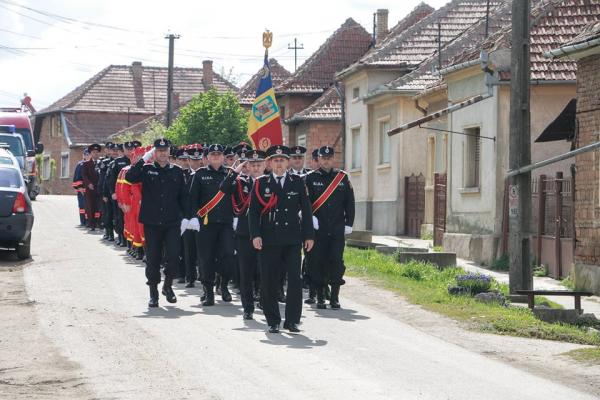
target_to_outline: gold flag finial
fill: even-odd
[[[270,46],[271,48],[273,35],[267,28],[263,34],[263,46],[264,46],[267,51]]]

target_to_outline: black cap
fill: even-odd
[[[305,147],[301,146],[294,146],[290,148],[290,156],[293,157],[299,157],[304,156],[307,150]]]
[[[96,143],[89,145],[88,147],[88,151],[90,152],[95,150],[97,151],[101,151],[101,145]]]
[[[106,142],[105,144],[105,148],[108,149],[113,149],[114,147],[114,143],[109,141],[110,142]]]
[[[236,154],[236,153],[232,147],[228,146],[224,148],[224,154],[227,158],[227,156],[232,156]]]
[[[288,147],[283,145],[276,145],[269,147],[266,152],[267,158],[277,157],[281,156],[282,157],[289,158],[289,155],[290,151]]]
[[[319,150],[318,155],[321,157],[326,157],[333,156],[334,154],[334,150],[332,147],[328,146],[322,146]]]
[[[208,146],[208,153],[216,152],[223,153],[224,153],[225,149],[226,148],[222,145],[218,144],[210,144],[212,145]]]
[[[186,150],[184,149],[177,149],[175,152],[175,157],[179,159],[184,159],[188,158],[188,155]]]
[[[162,138],[158,139],[157,138],[154,142],[154,147],[158,149],[166,149],[170,147],[171,143],[168,139]]]
[[[258,150],[249,150],[249,151],[245,153],[247,160],[251,162],[262,161],[264,161],[266,154],[264,151]]]
[[[316,160],[317,158],[318,160],[319,153],[319,149],[317,148],[312,151],[312,158]]]
[[[202,158],[203,152],[201,148],[195,147],[197,148],[192,148],[188,150],[189,154],[189,158],[193,160],[201,160]]]
[[[137,148],[142,147],[142,143],[140,141],[136,140],[132,141],[132,144],[133,142],[135,148]]]
[[[122,151],[123,151],[124,147],[124,145],[122,144],[115,144],[115,149]]]
[[[125,149],[129,150],[133,150],[135,147],[134,143],[130,141],[128,141],[123,144],[123,145]]]

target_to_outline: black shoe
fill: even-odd
[[[223,301],[226,302],[230,302],[232,301],[232,297],[229,291],[227,286],[223,286],[221,289],[221,296]]]
[[[194,288],[195,286],[194,282],[192,281],[190,282],[188,282],[185,286],[185,288]]]
[[[214,304],[214,294],[212,286],[210,287],[205,287],[205,297],[201,304],[203,305],[201,306],[213,306]]]
[[[251,312],[244,312],[243,315],[243,319],[246,320],[253,320],[253,313]]]
[[[123,237],[121,244],[120,243],[120,247],[128,247],[128,244],[127,239],[126,241]]]
[[[300,332],[300,330],[297,325],[298,324],[293,323],[289,323],[286,321],[283,326],[284,328],[291,332],[296,333]]]
[[[279,333],[279,324],[274,324],[276,325],[270,325],[268,331],[270,333]]]
[[[306,304],[315,304],[316,301],[314,297],[310,297],[308,298],[303,302]]]
[[[105,232],[103,235],[102,240],[108,240],[108,234]]]
[[[90,232],[95,232],[96,228],[90,228]]]
[[[332,309],[340,309],[341,307],[339,301],[339,296],[340,286],[338,285],[332,285],[331,290],[331,296],[330,305]]]
[[[148,303],[148,307],[153,308],[154,308],[158,307],[158,300],[159,296],[157,287],[155,286],[150,286],[150,299]]]
[[[178,278],[177,283],[180,284],[185,283],[185,278]]]
[[[177,299],[175,294],[173,291],[171,286],[163,286],[162,291],[162,293],[166,298],[169,303],[176,303],[177,301]]]
[[[317,299],[317,309],[326,309],[326,306],[324,296],[324,288],[322,287],[320,287],[316,289]]]

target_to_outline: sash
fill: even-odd
[[[271,197],[268,201],[266,201],[261,197],[259,188],[260,184],[260,179],[256,179],[255,184],[254,182],[256,196],[259,202],[263,207],[261,211],[261,216],[269,212],[274,208],[276,207],[278,199],[276,194],[274,192]]]
[[[315,202],[313,202],[312,207],[313,214],[328,200],[333,193],[336,188],[342,180],[346,174],[342,171],[339,171],[333,180],[329,185],[325,191],[319,196]]]
[[[203,224],[206,225],[208,224],[208,213],[218,205],[218,204],[222,199],[225,195],[225,193],[220,190],[219,190],[213,198],[198,210],[197,215],[201,218],[203,218]]]

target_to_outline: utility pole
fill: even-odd
[[[531,163],[530,136],[530,10],[530,0],[520,0],[512,2],[512,38],[511,61],[511,86],[509,152],[509,170],[516,170]],[[509,255],[510,259],[509,284],[511,294],[515,294],[516,290],[525,290],[532,289],[533,283],[530,254],[531,215],[532,211],[531,190],[531,172],[525,172],[509,178]]]
[[[168,34],[165,38],[169,40],[169,48],[168,71],[167,94],[167,107],[166,124],[167,128],[171,125],[173,113],[173,103],[172,99],[173,87],[173,75],[174,53],[174,40],[180,38],[180,35],[172,34]]]
[[[288,44],[288,49],[293,49],[294,51],[295,70],[296,72],[297,66],[297,50],[302,49],[304,49],[303,44],[299,44],[301,45],[299,47],[297,43],[297,38],[294,38],[294,45],[292,48],[290,44]]]

